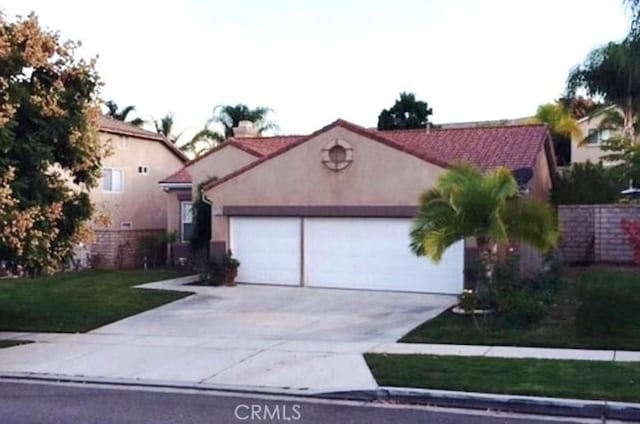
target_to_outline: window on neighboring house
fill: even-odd
[[[590,128],[588,131],[588,135],[586,141],[589,144],[600,144],[606,141],[611,138],[612,134],[611,129],[605,128]]]
[[[181,204],[181,236],[182,242],[189,242],[193,233],[193,202],[183,201]]]
[[[123,172],[121,169],[113,168],[104,168],[102,173],[103,177],[103,192],[123,192]]]
[[[143,175],[148,175],[149,173],[149,166],[145,165],[139,165],[137,168],[137,170],[138,174]]]
[[[121,222],[120,227],[120,228],[124,230],[133,228],[132,227],[132,223],[130,222]]]

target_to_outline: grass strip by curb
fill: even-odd
[[[636,402],[640,402],[640,363],[562,360],[518,359],[450,356],[409,355],[366,354],[365,359],[378,383],[383,386],[407,387],[504,394]]]

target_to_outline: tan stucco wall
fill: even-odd
[[[123,169],[123,191],[119,193],[103,192],[102,177],[97,187],[91,191],[91,197],[98,212],[109,213],[112,222],[109,229],[120,229],[121,222],[131,222],[132,228],[136,230],[147,229],[165,229],[167,221],[167,204],[166,195],[158,185],[158,181],[175,172],[183,166],[182,161],[159,142],[104,133],[100,133],[100,138],[103,143],[111,143],[113,149],[112,155],[103,160],[102,166]],[[145,165],[149,167],[149,175],[139,175],[136,168],[140,165]]]
[[[231,146],[227,146],[188,166],[186,170],[191,174],[193,183],[193,198],[195,199],[198,184],[214,176],[220,178],[258,159],[257,157]],[[185,193],[184,190],[177,191],[173,190],[167,194],[167,228],[171,231],[180,231],[180,201],[178,197],[178,193]]]
[[[340,127],[336,127],[230,180],[205,192],[219,211],[223,206],[258,205],[265,206],[302,205],[306,206],[319,205],[379,205],[410,206],[417,205],[420,194],[434,185],[436,180],[445,170],[401,151],[356,134]],[[329,169],[322,163],[321,150],[330,142],[336,138],[344,140],[353,147],[353,161],[346,169],[336,172]],[[227,217],[213,216],[213,241],[227,241]]]
[[[544,147],[538,155],[534,169],[534,173],[533,180],[531,184],[531,194],[536,198],[547,202],[550,198],[550,191],[552,188],[552,180],[549,169],[549,162]]]
[[[571,146],[571,163],[583,163],[589,161],[594,163],[598,163],[604,153],[598,144],[585,144],[581,146],[579,145],[583,138],[587,137],[589,133],[589,129],[597,129],[604,118],[605,114],[598,114],[579,123],[582,138],[572,137]]]
[[[257,157],[236,148],[229,145],[204,158],[193,163],[186,168],[191,175],[193,183],[193,190],[196,191],[198,183],[212,177],[221,178],[238,169],[258,159]]]

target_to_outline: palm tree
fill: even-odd
[[[578,89],[584,89],[588,95],[602,98],[605,103],[616,106],[622,111],[623,121],[623,135],[628,138],[634,138],[634,126],[640,110],[640,35],[633,37],[631,36],[619,43],[613,42],[592,51],[588,56],[584,63],[574,68],[569,75],[567,87],[568,96],[574,97]]]
[[[440,176],[435,187],[423,193],[421,197],[418,215],[414,220],[410,236],[410,247],[414,254],[431,258],[436,263],[440,261],[445,251],[455,243],[469,237],[475,238],[487,284],[491,284],[497,259],[496,252],[498,245],[508,245],[512,239],[525,242],[544,252],[550,251],[556,244],[558,235],[554,210],[546,203],[533,199],[519,196],[519,186],[509,169],[499,168],[484,174],[475,166],[464,164],[457,164],[446,173]],[[485,289],[479,279],[476,285],[476,294],[482,295]]]
[[[545,104],[539,106],[535,115],[530,122],[545,123],[549,127],[552,137],[557,161],[560,166],[569,165],[571,157],[571,138],[582,139],[582,132],[576,120],[561,101]]]
[[[112,100],[105,102],[107,109],[107,115],[114,119],[122,121],[127,122],[138,127],[144,125],[145,121],[138,117],[128,121],[127,120],[128,115],[135,110],[135,106],[131,105],[125,107],[121,109],[118,107],[117,103]]]
[[[159,120],[153,120],[154,125],[157,133],[166,137],[170,140],[176,145],[178,140],[183,133],[182,132],[177,135],[173,135],[174,117],[172,113],[168,113],[163,117]]]
[[[207,122],[203,129],[194,134],[190,140],[179,148],[183,151],[190,153],[196,157],[217,146],[224,138],[220,133],[215,130],[210,128],[210,122]]]
[[[253,109],[244,104],[238,104],[236,105],[219,105],[214,108],[212,117],[209,123],[215,122],[223,125],[224,129],[224,133],[226,138],[233,136],[233,128],[238,126],[239,122],[244,120],[252,122],[257,129],[259,135],[269,130],[277,130],[278,127],[276,123],[269,119],[269,115],[273,112],[272,109],[265,107],[257,107]]]

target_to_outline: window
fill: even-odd
[[[139,175],[148,175],[149,173],[149,166],[145,165],[140,165],[137,167],[137,171]]]
[[[121,222],[120,227],[120,228],[124,230],[133,228],[132,227],[132,223],[130,222]]]
[[[111,168],[103,168],[103,192],[123,192],[123,172],[121,169]]]
[[[181,236],[182,242],[187,242],[190,240],[194,230],[193,225],[193,202],[182,201],[181,204]]]
[[[610,139],[612,135],[611,129],[605,128],[599,128],[601,129],[593,128],[588,129],[588,135],[586,141],[589,144],[600,144]]]

